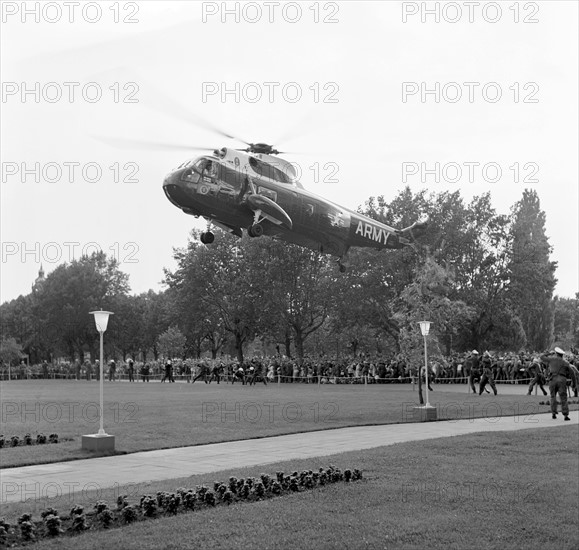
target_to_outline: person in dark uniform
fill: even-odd
[[[42,365],[43,379],[47,379],[49,378],[48,371],[48,364],[46,360],[42,362]]]
[[[529,368],[529,372],[533,378],[528,388],[527,395],[531,395],[532,390],[537,383],[545,396],[548,394],[544,387],[545,381],[543,371],[543,367],[538,357],[533,357],[530,364]]]
[[[90,362],[89,360],[85,361],[85,372],[86,380],[89,381],[91,380],[92,370],[92,368]]]
[[[169,383],[173,381],[174,383],[172,362],[169,358],[166,363],[164,368],[165,370],[163,378],[162,377],[161,382],[165,382],[166,379]]]
[[[474,384],[474,380],[480,380],[480,362],[479,353],[477,350],[473,350],[466,359],[464,365],[464,373],[467,377],[470,388],[474,394],[477,394]]]
[[[550,380],[549,384],[551,409],[553,419],[557,418],[558,408],[556,396],[558,392],[560,398],[562,411],[564,416],[564,420],[569,421],[569,408],[567,398],[567,378],[575,379],[575,375],[567,361],[563,359],[564,351],[560,348],[556,347],[550,354],[544,354],[540,356],[540,360],[548,366],[548,375]]]
[[[130,358],[128,361],[128,372],[129,382],[134,382],[134,363],[132,359]]]
[[[487,382],[488,382],[493,390],[495,396],[497,395],[497,391],[493,373],[493,363],[492,358],[488,351],[485,351],[482,360],[481,364],[482,370],[482,375],[479,386],[479,396],[482,395]]]
[[[208,383],[210,384],[214,377],[219,385],[221,377],[223,375],[224,365],[222,362],[219,364],[215,364],[212,369],[211,372],[211,376]]]
[[[192,379],[192,383],[193,383],[197,380],[202,377],[206,384],[208,383],[207,378],[208,373],[209,375],[209,368],[205,361],[202,361],[199,365],[199,373]]]
[[[116,381],[116,376],[115,378],[116,370],[116,364],[114,360],[111,360],[109,366],[109,375],[108,380],[111,381]]]
[[[259,361],[255,361],[254,366],[251,367],[250,371],[251,373],[249,379],[249,384],[250,386],[256,383],[257,380],[261,380],[267,387],[267,382],[263,370],[263,364]]]
[[[236,380],[240,380],[244,386],[245,384],[245,373],[243,368],[240,364],[237,369],[234,372],[232,380],[232,385],[234,384]]]
[[[150,367],[148,363],[144,363],[142,367],[141,368],[142,381],[145,382],[149,382],[150,372]]]

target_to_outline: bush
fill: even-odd
[[[28,433],[24,435],[23,441],[25,445],[32,445],[32,438],[30,434],[31,433]]]
[[[49,514],[44,519],[45,523],[49,536],[57,536],[62,533],[61,526],[61,519],[57,515]]]
[[[150,494],[145,496],[141,497],[140,506],[143,512],[143,515],[147,517],[152,517],[156,514],[157,508],[157,502]]]
[[[31,521],[24,521],[20,523],[20,525],[21,535],[24,541],[34,540],[34,527]]]
[[[36,438],[36,443],[39,444],[46,444],[47,440],[47,438],[44,434],[40,433],[39,433]]]
[[[55,433],[49,435],[49,440],[48,438],[49,443],[54,443],[54,444],[58,443],[58,435]]]
[[[117,509],[120,510],[127,506],[128,506],[128,499],[127,495],[119,495],[116,502],[117,504]]]
[[[41,511],[41,516],[43,519],[50,515],[53,515],[58,516],[58,512],[54,508],[50,507],[48,508],[46,508],[42,513]]]
[[[136,507],[132,505],[129,505],[124,507],[123,506],[121,514],[124,521],[127,524],[131,523],[137,520],[138,515],[137,512]]]
[[[14,435],[11,438],[11,446],[14,447],[19,446],[20,442],[20,440],[18,436]]]

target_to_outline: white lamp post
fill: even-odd
[[[89,313],[94,315],[96,328],[100,335],[100,360],[99,364],[100,374],[99,380],[100,386],[100,427],[97,434],[86,436],[82,436],[82,448],[89,450],[114,450],[114,436],[107,434],[104,430],[104,354],[103,337],[108,325],[109,316],[114,313],[106,311],[95,311]]]
[[[426,388],[426,403],[425,407],[430,408],[428,388],[429,388],[428,377],[427,349],[427,343],[426,338],[429,333],[431,322],[429,321],[421,321],[419,323],[422,334],[424,338],[424,346],[425,366]]]

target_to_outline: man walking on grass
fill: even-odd
[[[556,396],[558,392],[561,403],[561,406],[565,421],[569,421],[569,408],[567,398],[567,377],[574,381],[575,375],[567,361],[563,359],[564,351],[560,348],[556,347],[552,353],[541,355],[540,359],[544,364],[548,365],[551,410],[553,419],[557,418],[558,408]]]

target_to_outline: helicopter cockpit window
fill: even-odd
[[[286,184],[291,184],[291,180],[283,171],[270,164],[262,161],[250,156],[249,163],[253,171],[259,175],[278,182]]]

